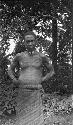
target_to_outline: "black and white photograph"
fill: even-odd
[[[0,125],[73,125],[73,93],[72,72],[72,0],[0,0]]]

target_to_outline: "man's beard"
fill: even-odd
[[[28,45],[27,50],[32,53],[32,51],[36,50],[35,49],[35,47],[31,47],[29,46]]]

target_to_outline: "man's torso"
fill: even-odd
[[[30,85],[32,84],[33,86],[35,84],[36,85],[40,84],[42,80],[42,59],[39,53],[37,52],[33,53],[35,54],[30,55],[26,52],[22,52],[20,55],[19,61],[20,67],[21,70],[20,71],[19,81],[20,79],[21,83],[25,84]]]
[[[35,53],[31,55],[26,52],[22,52],[21,55],[19,62],[21,68],[23,69],[24,68],[33,67],[37,68],[41,67],[42,61],[42,59],[39,53],[37,52],[35,52]]]

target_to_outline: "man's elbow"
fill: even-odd
[[[11,78],[12,72],[12,70],[10,66],[8,69],[8,74]]]
[[[52,76],[55,75],[55,71],[53,67],[52,72]]]

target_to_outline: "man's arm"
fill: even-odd
[[[15,69],[18,64],[19,59],[19,55],[18,53],[12,62],[9,68],[8,69],[8,74],[11,78],[13,81],[14,82],[18,81],[17,80],[15,76]]]
[[[48,71],[48,73],[42,78],[42,82],[45,81],[46,81],[55,74],[53,66],[50,62],[50,59],[46,56],[44,55],[42,58],[42,62],[44,65],[44,67],[45,65]]]

